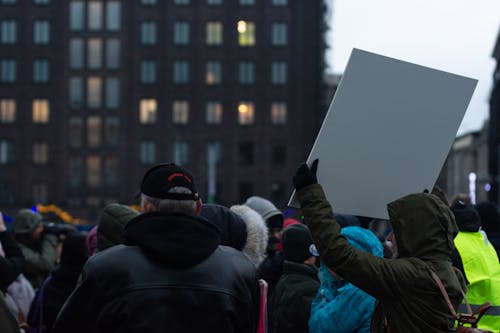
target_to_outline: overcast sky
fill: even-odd
[[[377,0],[327,0],[330,6],[328,42],[331,47],[326,56],[330,72],[343,73],[351,52],[354,47],[430,67],[477,79],[479,82],[458,133],[460,134],[479,129],[488,117],[489,107],[489,99],[495,62],[491,56],[500,27],[500,0]]]

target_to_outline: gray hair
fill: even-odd
[[[153,205],[156,211],[168,213],[180,213],[188,215],[196,215],[196,201],[190,200],[183,200],[161,199],[151,197],[141,193],[141,208],[144,212],[144,202],[146,201]],[[191,194],[192,192],[188,189],[184,187],[173,187],[167,192],[170,193]]]

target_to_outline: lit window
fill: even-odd
[[[32,121],[35,123],[46,124],[49,122],[50,110],[49,105],[49,101],[45,99],[35,99],[32,103]]]
[[[69,132],[68,130],[69,138],[69,147],[72,148],[81,148],[83,144],[83,121],[81,117],[71,117],[69,120]]]
[[[239,143],[238,156],[238,164],[241,166],[248,166],[253,165],[255,160],[254,147],[254,142],[252,141],[245,141]]]
[[[174,141],[173,148],[173,163],[180,166],[185,165],[189,163],[189,143],[186,141],[176,140],[178,141]]]
[[[5,59],[1,59],[0,62],[0,82],[3,83],[13,83],[16,81],[17,77],[17,64],[15,60]]]
[[[145,61],[141,61],[140,68],[140,77],[141,83],[146,84],[152,84],[156,82],[156,62],[151,60],[143,60]]]
[[[206,63],[206,83],[207,85],[211,85],[220,84],[222,81],[222,65],[220,61],[210,61]]]
[[[33,62],[33,82],[36,83],[47,83],[49,80],[50,73],[49,68],[49,64],[48,60],[42,59],[38,59]]]
[[[106,29],[109,31],[119,31],[121,27],[121,5],[119,1],[111,1],[106,3]]]
[[[273,165],[285,165],[286,163],[287,149],[286,145],[277,145],[272,147],[272,153],[271,160]]]
[[[69,187],[73,188],[77,188],[81,187],[83,181],[84,169],[83,162],[83,158],[79,156],[78,157],[74,156],[72,156],[69,160],[69,180],[68,178]]]
[[[238,42],[239,46],[247,47],[250,46],[255,46],[255,25],[253,22],[243,21],[245,20],[240,20],[237,24],[238,38]]]
[[[102,122],[100,117],[96,116],[92,116],[87,118],[87,145],[90,147],[99,147],[101,144],[101,134]]]
[[[70,48],[69,53],[69,58],[70,68],[73,69],[79,69],[83,68],[84,60],[84,43],[83,39],[79,38],[72,38],[70,39],[69,48]]]
[[[103,11],[102,1],[89,1],[88,4],[87,20],[88,28],[91,31],[97,31],[102,29]]]
[[[239,0],[240,5],[245,6],[251,6],[255,4],[255,0]]]
[[[105,156],[104,177],[105,185],[108,187],[113,187],[119,184],[119,177],[120,163],[119,158],[114,156],[107,156],[106,158]]]
[[[17,22],[13,20],[4,20],[6,21],[1,21],[0,28],[0,43],[3,44],[15,44],[17,41]]]
[[[238,104],[238,123],[241,125],[250,125],[254,123],[254,104],[250,102],[243,101]]]
[[[48,161],[48,146],[47,142],[35,142],[33,145],[33,162],[36,164],[46,164]]]
[[[140,100],[140,110],[139,119],[141,124],[152,124],[156,122],[157,114],[157,101],[154,99],[144,99]]]
[[[156,161],[156,143],[153,141],[141,141],[140,146],[140,160],[141,164],[148,165],[154,164]]]
[[[207,22],[206,25],[206,44],[209,45],[221,45],[223,41],[223,24],[220,22]]]
[[[253,62],[249,61],[241,61],[239,64],[238,68],[239,80],[238,80],[240,84],[251,84],[255,83],[255,67]]]
[[[92,187],[94,188],[99,186],[101,182],[101,158],[98,156],[88,156],[86,161],[87,171],[87,186]]]
[[[189,22],[174,22],[174,33],[173,40],[174,44],[179,45],[185,45],[189,44],[189,40],[190,30]]]
[[[180,101],[175,101],[173,102],[172,115],[172,122],[175,124],[187,124],[189,121],[189,102],[187,101],[182,101],[178,100]]]
[[[209,124],[220,124],[222,121],[223,110],[222,103],[221,103],[217,101],[210,101],[206,103],[206,123]]]
[[[107,78],[106,81],[106,108],[111,109],[116,109],[119,107],[120,103],[120,80],[117,78]]]
[[[102,40],[97,38],[90,38],[87,42],[87,65],[89,69],[98,69],[102,67]]]
[[[69,81],[69,103],[71,108],[80,108],[83,106],[83,102],[84,86],[83,79],[80,77],[72,77]]]
[[[118,69],[120,66],[120,40],[118,39],[110,39],[106,40],[106,67],[109,69]]]
[[[12,123],[15,121],[16,117],[16,101],[13,99],[0,99],[0,123],[4,124],[8,123]]]
[[[271,122],[274,124],[286,124],[287,118],[287,106],[286,102],[273,102],[271,105]]]
[[[151,21],[146,21],[141,23],[141,43],[144,45],[152,45],[156,44],[156,23]]]
[[[271,65],[271,81],[273,84],[280,85],[285,84],[287,81],[287,66],[286,62],[279,61],[277,62],[272,62]]]
[[[207,4],[210,5],[221,5],[223,2],[223,0],[207,0]]]
[[[91,77],[87,78],[87,107],[92,108],[90,109],[100,108],[102,104],[102,82],[101,78],[97,77]]]
[[[50,41],[50,22],[45,20],[41,21],[35,21],[33,27],[34,28],[33,33],[33,42],[36,44],[48,44]]]
[[[84,3],[83,1],[72,1],[71,0],[70,5],[69,25],[71,31],[82,31],[84,28],[84,19],[85,15],[84,10],[85,10]]]
[[[13,162],[14,158],[13,153],[13,148],[14,150],[13,144],[10,140],[4,139],[0,139],[0,165],[4,165]]]
[[[119,145],[120,141],[120,122],[119,118],[115,117],[108,117],[105,121],[105,130],[104,128],[105,140],[106,144],[111,147],[115,147]]]
[[[180,60],[182,61],[174,61],[173,66],[173,82],[177,84],[185,84],[189,82],[189,62],[184,60]]]
[[[48,193],[47,184],[45,183],[40,183],[38,184],[33,184],[32,189],[32,194],[33,202],[42,204],[46,204],[48,201]]]
[[[174,0],[174,4],[179,5],[188,5],[190,2],[190,0]]]
[[[271,35],[271,44],[275,46],[283,46],[287,45],[287,24],[285,23],[274,23],[272,24]]]
[[[288,1],[286,0],[272,0],[272,4],[275,6],[286,6]]]

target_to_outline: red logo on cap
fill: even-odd
[[[191,183],[191,179],[187,176],[181,173],[175,173],[171,175],[168,178],[169,183],[173,178],[178,177],[182,177],[186,179],[189,183]]]

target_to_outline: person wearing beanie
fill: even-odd
[[[370,322],[375,307],[376,299],[336,274],[323,263],[320,264],[319,275],[321,285],[313,302],[311,308],[311,315],[309,321],[309,332],[314,333],[370,333]],[[349,226],[341,229],[342,234],[352,246],[359,250],[369,253],[377,257],[383,257],[383,248],[378,238],[369,230],[356,226]]]
[[[497,205],[492,202],[485,201],[478,203],[475,207],[479,214],[481,219],[482,229],[487,233],[489,241],[491,242],[497,253],[497,255],[500,259],[500,219]]]
[[[203,204],[201,211],[200,216],[206,219],[211,223],[215,224],[220,230],[221,245],[229,246],[238,250],[241,251],[245,246],[247,238],[247,228],[245,223],[241,217],[233,212],[228,208],[221,205],[213,204]]]
[[[140,214],[138,212],[126,205],[115,203],[111,203],[105,207],[98,221],[97,228],[97,242],[96,253],[118,244],[122,244],[124,240],[123,232],[128,222]]]
[[[285,218],[283,224],[283,230],[284,230],[288,227],[292,225],[298,224],[301,223],[297,220],[293,218]],[[282,252],[283,248],[281,242],[280,242],[277,247],[278,251]]]
[[[454,240],[456,250],[452,252],[452,261],[454,266],[461,270],[467,282],[466,298],[474,309],[486,302],[490,302],[494,308],[500,308],[500,263],[496,251],[489,241],[485,232],[481,230],[481,222],[479,214],[472,205],[456,200],[451,209],[454,215],[459,231]],[[497,331],[500,327],[500,314],[490,310],[481,318],[478,327],[485,330]],[[464,313],[468,312],[465,305],[461,304],[457,312]]]
[[[318,271],[315,265],[318,254],[312,240],[311,234],[307,226],[300,224],[295,224],[286,228],[282,235],[281,241],[283,248],[284,265],[283,266],[283,273],[275,289],[270,301],[271,329],[271,333],[290,332],[308,332],[308,322],[310,315],[310,307],[320,285],[317,276]]]

